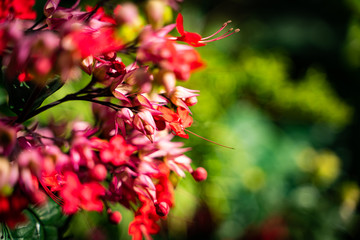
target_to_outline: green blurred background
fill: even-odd
[[[186,29],[199,32],[204,36],[213,32],[224,22],[229,19],[233,21],[232,26],[242,29],[238,34],[199,49],[207,64],[207,68],[195,74],[185,86],[201,90],[198,104],[192,108],[196,120],[191,130],[207,138],[235,148],[231,150],[214,145],[192,136],[186,143],[194,148],[189,154],[195,164],[205,166],[210,175],[206,182],[199,184],[188,178],[180,183],[177,192],[177,205],[167,223],[169,239],[261,239],[265,240],[290,239],[360,239],[358,206],[359,194],[359,130],[360,32],[360,1],[354,0],[343,1],[305,0],[301,1],[263,0],[199,1],[185,1],[182,7]]]
[[[360,129],[359,113],[360,105],[360,4],[358,0],[337,1],[333,0],[229,0],[225,1],[203,0],[187,0],[180,6],[185,20],[185,30],[198,32],[205,36],[214,32],[227,20],[232,19],[232,26],[241,28],[240,32],[224,40],[212,43],[198,49],[208,68],[194,73],[190,81],[182,84],[188,88],[200,90],[199,103],[192,108],[195,121],[190,130],[204,137],[234,148],[230,150],[192,136],[185,143],[193,148],[187,155],[193,159],[194,166],[204,166],[208,171],[208,180],[197,184],[190,175],[179,182],[176,191],[176,205],[167,220],[161,223],[163,230],[155,239],[244,239],[248,240],[312,239],[317,240],[360,239],[358,202],[360,195],[359,141]],[[129,239],[127,228],[133,214],[117,205],[123,215],[121,226],[108,226],[105,217],[96,213],[80,213],[71,220],[69,235],[77,239]],[[85,119],[89,119],[90,107],[82,102],[54,108],[54,115],[79,117],[77,110],[71,116],[71,110],[81,107]],[[39,120],[46,122],[50,116],[44,113]],[[60,91],[48,101],[59,96],[64,92]],[[75,83],[72,87],[77,88],[82,83]],[[135,1],[141,5],[144,1]]]

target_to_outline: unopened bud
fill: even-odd
[[[168,204],[165,202],[161,202],[159,203],[155,203],[156,213],[161,217],[162,217],[166,216],[169,212],[170,208]]]
[[[49,73],[52,67],[52,64],[49,58],[43,57],[42,57],[34,61],[34,66],[36,73],[43,76]]]
[[[97,164],[96,166],[91,169],[90,174],[93,179],[99,181],[101,181],[105,179],[107,175],[107,170],[105,166],[101,164]]]
[[[163,26],[163,24],[165,8],[166,5],[164,1],[152,0],[151,0],[146,4],[146,8],[145,8],[149,21],[155,30]]]
[[[148,124],[144,126],[144,128],[147,136],[148,135],[153,135],[154,133],[154,128],[150,125]]]
[[[185,99],[185,103],[187,106],[191,106],[195,105],[198,101],[196,96],[192,96],[194,97],[190,97]]]
[[[108,218],[111,223],[116,224],[120,223],[122,219],[122,216],[120,212],[117,211],[113,211],[115,212],[108,211]]]
[[[118,117],[128,121],[131,121],[134,115],[132,111],[128,108],[123,108],[119,110],[117,114]]]
[[[161,80],[161,82],[164,86],[167,93],[171,93],[175,87],[176,83],[176,78],[174,73],[169,71],[165,71],[167,72],[163,72],[159,73]]]
[[[114,10],[114,16],[117,23],[122,24],[128,24],[134,26],[138,25],[137,24],[140,20],[138,10],[136,5],[128,2],[117,6]]]
[[[94,59],[93,56],[90,56],[86,58],[81,62],[80,66],[82,70],[84,70],[87,74],[91,75],[93,70]]]
[[[114,61],[116,58],[117,57],[116,52],[108,52],[110,53],[105,53],[104,55],[104,59],[108,61]]]
[[[193,178],[197,181],[199,182],[202,181],[206,180],[207,176],[207,171],[202,167],[197,168],[194,172],[193,170],[192,174]]]

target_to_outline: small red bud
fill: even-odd
[[[165,202],[161,202],[159,203],[155,203],[156,213],[161,217],[162,217],[166,216],[169,212],[170,209],[168,204]]]
[[[207,177],[207,171],[202,167],[197,168],[194,172],[193,170],[192,174],[193,177],[196,181],[201,182],[199,181],[204,181]]]
[[[194,97],[190,97],[185,99],[185,103],[187,106],[191,106],[195,105],[198,101],[196,96],[192,96]]]
[[[122,216],[120,212],[116,211],[112,212],[109,212],[108,215],[109,221],[114,224],[116,224],[120,223],[121,219],[122,221]]]
[[[105,166],[101,164],[97,164],[96,166],[95,164],[95,167],[91,169],[90,174],[93,179],[99,181],[101,181],[105,179],[107,175],[107,170]]]

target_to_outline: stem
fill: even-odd
[[[99,104],[109,107],[117,111],[120,108],[122,108],[122,106],[108,102],[94,99],[92,98],[99,97],[104,97],[102,96],[94,95],[90,95],[90,94],[82,96],[78,96],[77,94],[70,94],[61,99],[51,103],[39,108],[32,112],[25,118],[19,123],[21,123],[32,118],[33,117],[47,110],[60,104],[68,101],[72,101],[76,100],[93,102]]]
[[[36,23],[33,23],[35,24],[25,31],[28,32],[33,31],[36,26],[37,26],[47,18],[43,15]]]

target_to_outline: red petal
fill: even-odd
[[[193,120],[191,116],[190,116],[188,111],[184,108],[180,107],[178,107],[177,111],[181,119],[181,122],[184,127],[185,128],[190,127],[192,124]]]
[[[159,105],[158,110],[162,112],[163,114],[162,116],[165,121],[168,122],[178,122],[179,118],[179,116],[168,108],[166,107],[160,106]]]
[[[184,33],[183,21],[183,17],[181,13],[179,13],[176,20],[176,27],[178,32],[182,35],[184,35],[185,31]]]

